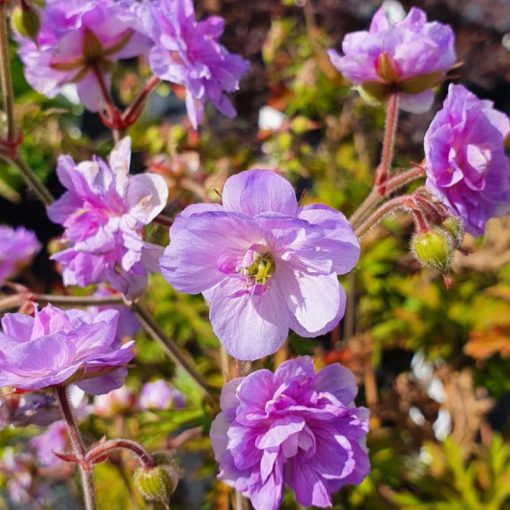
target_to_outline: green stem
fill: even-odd
[[[68,398],[67,387],[63,386],[55,386],[55,390],[67,428],[68,433],[73,452],[76,457],[79,461],[84,461],[78,463],[82,481],[82,485],[85,508],[87,510],[96,510],[95,495],[94,480],[92,468],[85,465],[86,450]]]
[[[16,133],[14,115],[14,98],[10,65],[7,13],[7,6],[5,0],[0,3],[0,81],[4,102],[4,107],[7,120],[7,129],[6,137],[9,142],[15,141]]]
[[[8,27],[6,11],[6,2],[1,0],[0,5],[0,85],[2,92],[4,103],[4,108],[7,121],[6,145],[11,146],[13,154],[1,153],[0,157],[9,163],[17,167],[26,183],[35,193],[44,204],[48,205],[53,201],[53,197],[41,181],[35,176],[33,172],[15,153],[15,149],[17,144],[16,137],[16,131],[14,111],[14,97],[10,64],[8,33]]]
[[[48,303],[65,306],[98,306],[122,304],[124,303],[124,299],[122,295],[103,296],[72,296],[60,295],[38,294],[31,294],[29,298],[41,304],[48,304]]]
[[[7,155],[0,153],[0,157],[17,168],[28,187],[35,193],[38,198],[45,206],[49,206],[54,200],[54,198],[46,187],[38,178],[30,167],[18,156],[12,158]]]
[[[156,341],[157,341],[174,362],[182,367],[196,382],[200,386],[204,392],[212,398],[215,403],[219,400],[215,392],[194,366],[192,362],[182,353],[180,349],[163,331],[153,318],[147,309],[140,302],[134,302],[131,306],[133,311],[137,316],[145,331]]]

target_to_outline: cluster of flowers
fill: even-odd
[[[163,80],[185,87],[187,112],[192,125],[196,128],[202,117],[205,103],[208,99],[226,116],[235,117],[235,109],[224,93],[238,90],[240,80],[249,68],[248,62],[237,55],[229,53],[218,41],[224,30],[224,20],[214,16],[202,21],[196,21],[192,0],[48,0],[42,12],[40,29],[31,37],[18,35],[20,57],[24,63],[26,80],[37,90],[48,97],[55,97],[66,84],[76,84],[78,96],[85,107],[94,112],[104,109],[109,99],[112,72],[118,60],[141,56],[148,57],[153,74]]]
[[[114,149],[108,163],[98,158],[77,164],[68,156],[60,157],[57,173],[67,192],[47,209],[51,220],[64,226],[67,248],[53,257],[61,265],[65,285],[107,283],[131,300],[142,295],[150,271],[159,271],[179,292],[202,293],[209,304],[213,329],[230,354],[241,360],[256,360],[278,351],[291,329],[305,337],[316,337],[334,329],[344,313],[346,299],[337,277],[352,270],[359,258],[359,243],[347,219],[339,212],[324,205],[299,206],[292,185],[274,171],[253,169],[228,178],[224,186],[221,204],[198,204],[187,207],[173,222],[167,249],[146,242],[143,229],[166,207],[168,191],[163,178],[148,173],[129,176],[130,142],[125,138]],[[213,423],[211,437],[223,480],[251,499],[256,510],[279,508],[285,484],[293,490],[300,505],[331,506],[331,494],[347,483],[360,483],[370,470],[364,441],[368,430],[368,410],[353,406],[357,390],[353,374],[337,364],[315,372],[311,359],[300,358],[283,363],[274,373],[263,369],[227,384],[222,390],[221,411]],[[47,95],[55,95],[65,83],[76,82],[82,102],[92,110],[103,108],[102,76],[108,83],[114,61],[146,53],[156,76],[186,86],[188,111],[194,126],[200,120],[205,99],[210,99],[226,116],[236,113],[222,92],[234,90],[248,65],[239,57],[228,53],[218,42],[224,21],[214,17],[197,23],[190,0],[136,0],[75,1],[48,0],[42,14],[42,27],[35,40],[20,37],[20,52],[30,84]],[[118,333],[119,310],[108,309],[91,313],[78,310],[63,311],[49,306],[32,316],[12,314],[3,317],[0,339],[0,385],[32,390],[75,383],[89,393],[100,394],[121,386],[133,353],[133,342],[121,343]],[[427,185],[430,192],[462,221],[468,233],[481,234],[489,218],[510,212],[510,164],[503,149],[510,130],[509,119],[459,85],[451,85],[442,110],[436,115],[425,137]],[[401,108],[415,113],[431,107],[432,89],[455,62],[451,28],[428,21],[420,9],[412,9],[405,20],[392,24],[381,8],[375,16],[369,31],[347,35],[343,44],[343,56],[331,51],[332,63],[365,94],[378,101],[398,93]]]
[[[442,108],[436,115],[425,136],[424,145],[428,189],[436,199],[447,207],[453,215],[460,218],[466,231],[476,236],[483,234],[488,219],[510,213],[510,162],[505,153],[505,144],[510,134],[510,122],[507,116],[494,109],[490,101],[480,100],[461,85],[451,84]],[[404,20],[391,23],[382,6],[373,17],[369,30],[347,34],[342,43],[342,56],[332,49],[329,53],[333,65],[360,90],[365,97],[381,100],[392,94],[398,94],[400,108],[406,111],[419,113],[429,110],[433,101],[432,88],[442,80],[445,74],[455,63],[454,35],[450,27],[436,22],[427,22],[426,14],[418,8],[412,8]]]

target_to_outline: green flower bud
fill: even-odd
[[[23,8],[18,6],[13,9],[11,18],[13,29],[20,35],[35,40],[40,30],[41,24],[39,13],[35,9],[29,8]]]
[[[178,472],[171,460],[166,457],[161,457],[153,456],[157,466],[151,467],[139,467],[134,474],[134,482],[139,491],[146,500],[160,503],[165,505],[169,504],[170,498],[176,487],[178,482]],[[160,465],[157,460],[165,462]]]
[[[443,273],[447,273],[449,270],[454,249],[452,236],[447,232],[440,228],[435,228],[426,232],[416,233],[411,240],[411,250],[418,261],[424,266],[436,269]]]
[[[464,235],[464,229],[461,221],[453,216],[448,216],[443,222],[441,226],[446,231],[452,236],[454,243],[454,248],[458,248],[462,243]]]

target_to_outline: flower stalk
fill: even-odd
[[[112,130],[112,134],[114,141],[116,144],[120,141],[121,135],[120,131],[121,129],[121,116],[119,110],[115,105],[112,97],[108,89],[107,85],[100,67],[98,64],[92,64],[92,70],[93,72],[102,94],[106,107],[106,116],[100,113],[101,120],[108,128]]]
[[[152,76],[147,82],[137,99],[133,103],[131,106],[126,109],[122,116],[122,121],[125,129],[135,123],[138,119],[142,111],[147,99],[152,92],[157,86],[160,82],[160,79],[156,76]]]
[[[69,307],[78,306],[95,306],[116,305],[124,303],[124,297],[120,294],[113,294],[110,296],[72,296],[62,295],[40,294],[30,294],[29,296],[31,300],[43,305],[50,303],[56,305]]]
[[[126,450],[135,455],[141,466],[148,469],[154,467],[156,464],[152,456],[139,444],[131,440],[125,439],[114,439],[99,443],[90,450],[85,457],[86,461],[92,465],[107,459],[107,458],[111,452],[122,449]]]
[[[81,476],[85,510],[95,510],[96,508],[94,480],[92,468],[86,463],[86,449],[84,444],[75,418],[69,400],[66,386],[55,386],[55,392],[60,405],[63,416],[67,426],[68,433],[74,456],[77,458]]]
[[[43,204],[48,205],[53,201],[52,195],[40,180],[35,176],[33,172],[23,160],[18,156],[17,149],[22,139],[21,134],[17,136],[16,131],[14,111],[14,97],[10,64],[8,33],[7,10],[6,1],[0,2],[0,84],[4,106],[4,111],[6,118],[6,130],[5,137],[0,143],[0,157],[17,168],[28,186],[34,191]]]
[[[388,201],[372,213],[355,231],[356,236],[359,238],[363,237],[367,232],[381,221],[389,214],[399,209],[414,209],[414,198],[410,195],[403,195]]]
[[[424,175],[424,170],[421,166],[417,165],[409,169],[396,174],[387,180],[385,186],[385,196],[382,195],[374,188],[354,213],[350,216],[349,221],[353,227],[357,226],[369,212],[379,205],[389,194],[418,179],[422,178]]]
[[[396,132],[398,121],[398,109],[399,97],[397,93],[393,93],[388,97],[384,132],[383,145],[380,163],[376,171],[375,182],[375,188],[380,195],[384,196],[386,192],[386,183],[390,171],[393,158]]]
[[[7,126],[6,138],[8,142],[13,142],[16,138],[16,132],[14,116],[14,100],[10,64],[8,37],[7,5],[4,0],[0,4],[0,82],[2,90]]]

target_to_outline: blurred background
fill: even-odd
[[[373,466],[371,476],[358,487],[343,490],[336,496],[334,509],[401,510],[510,510],[510,218],[491,220],[485,239],[465,238],[465,254],[457,253],[453,264],[455,285],[447,291],[437,273],[421,268],[408,249],[412,227],[406,216],[392,216],[363,240],[361,260],[352,274],[342,279],[351,299],[344,321],[330,334],[317,340],[305,340],[292,333],[288,346],[274,357],[255,365],[272,367],[294,354],[312,354],[319,365],[339,361],[355,372],[361,388],[357,403],[371,410],[371,431],[368,445]],[[166,215],[173,217],[188,204],[205,200],[216,200],[227,176],[250,167],[278,168],[294,185],[302,203],[323,202],[350,215],[370,191],[381,148],[384,108],[366,105],[330,64],[326,49],[339,46],[345,33],[366,29],[380,1],[335,0],[256,0],[196,0],[197,15],[219,14],[226,19],[225,46],[251,60],[252,68],[234,99],[239,115],[230,121],[211,109],[198,134],[192,130],[186,118],[181,89],[160,85],[140,122],[129,130],[135,150],[131,173],[149,169],[164,176],[171,191]],[[131,369],[127,384],[135,400],[111,404],[105,416],[84,414],[83,425],[88,440],[119,434],[137,439],[150,448],[172,450],[180,460],[184,473],[172,509],[228,509],[228,489],[214,478],[217,470],[206,434],[212,417],[191,382],[165,359],[160,350],[141,333],[137,335],[136,369]],[[510,0],[429,0],[412,2],[391,0],[385,4],[397,14],[415,6],[424,9],[430,19],[453,25],[460,65],[451,77],[483,98],[493,101],[496,108],[510,114]],[[73,91],[50,101],[27,87],[13,43],[12,52],[18,120],[24,131],[23,155],[57,197],[62,191],[54,172],[57,155],[68,152],[79,162],[94,153],[107,155],[113,144],[97,117],[77,104]],[[0,509],[81,508],[67,465],[44,469],[31,459],[26,440],[42,431],[35,425],[22,428],[4,427],[0,432]],[[202,372],[217,386],[222,385],[217,341],[208,323],[207,308],[201,297],[178,295],[159,277],[154,275],[145,300],[166,332],[191,353]],[[38,292],[64,293],[57,269],[47,257],[55,249],[60,228],[50,223],[37,199],[24,188],[14,168],[0,164],[0,222],[33,229],[45,247],[17,280]],[[423,135],[445,96],[445,85],[438,90],[435,106],[425,115],[400,114],[394,168],[405,168],[423,159]],[[100,508],[111,510],[146,508],[140,498],[128,495],[130,461],[119,457],[115,463],[97,467]],[[133,411],[141,386],[156,375],[171,381],[184,397],[184,405],[174,403],[167,409]],[[137,94],[150,73],[146,64],[133,61],[119,68],[114,81],[118,104],[128,104]],[[11,489],[15,483],[43,496],[16,498]],[[167,232],[155,226],[149,233],[152,242],[168,243]],[[298,509],[288,493],[282,507],[286,510]]]

